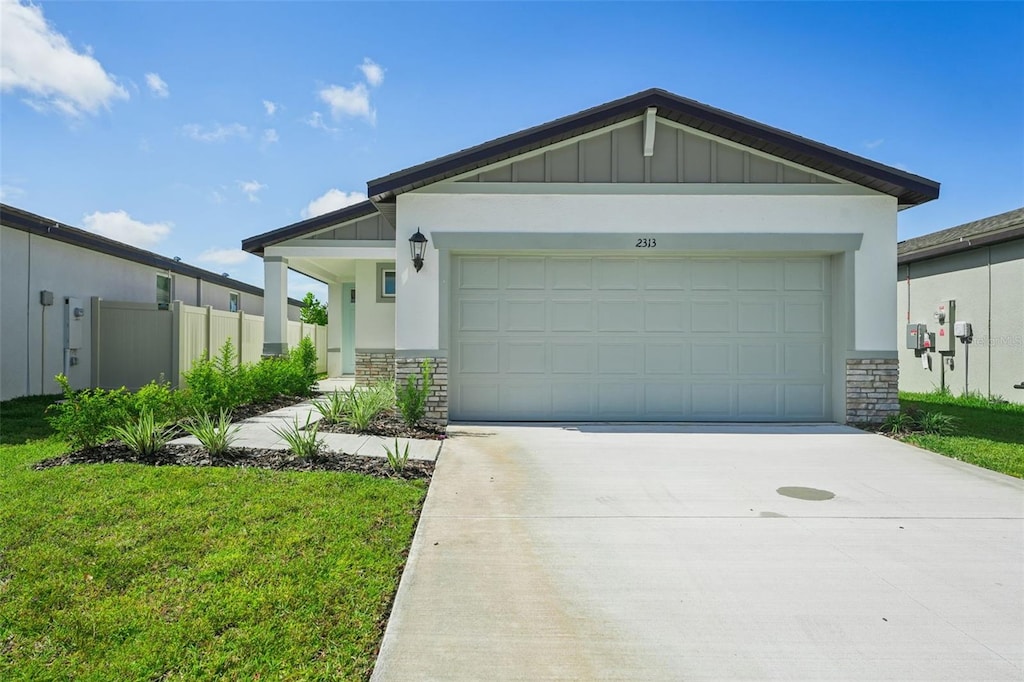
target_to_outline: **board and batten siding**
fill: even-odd
[[[378,241],[395,240],[395,229],[380,213],[365,218],[303,237],[304,239],[327,240],[363,240]]]
[[[579,140],[462,178],[459,183],[696,183],[835,184],[834,179],[722,142],[659,121],[656,125],[653,157],[644,157],[644,130],[642,120],[591,137]]]

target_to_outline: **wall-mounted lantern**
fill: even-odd
[[[412,259],[416,272],[420,271],[423,265],[423,260],[428,239],[421,233],[420,229],[417,229],[417,232],[409,238],[411,250]]]

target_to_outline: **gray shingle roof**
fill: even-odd
[[[1024,207],[900,242],[897,248],[899,263],[910,262],[957,251],[965,250],[1020,237],[1024,238]]]

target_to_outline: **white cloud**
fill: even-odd
[[[867,149],[875,149],[879,147],[886,141],[882,138],[871,141],[865,142],[864,145]]]
[[[220,204],[224,203],[225,199],[224,195],[219,191],[213,190],[210,195],[210,201],[215,204]]]
[[[267,116],[272,116],[276,113],[278,106],[275,102],[268,100],[263,100],[262,103]]]
[[[312,112],[304,121],[306,124],[315,129],[320,129],[330,133],[337,133],[340,129],[327,125],[320,112]]]
[[[220,265],[238,265],[248,260],[253,257],[246,252],[239,249],[219,248],[211,248],[200,254],[197,258],[198,262],[210,263]]]
[[[341,208],[364,201],[368,198],[364,193],[356,191],[347,193],[337,189],[332,188],[319,197],[310,202],[301,212],[301,217],[305,219],[322,215]]]
[[[267,188],[267,186],[254,180],[250,181],[243,181],[239,180],[237,183],[242,192],[245,194],[250,202],[259,202],[258,193]]]
[[[363,74],[368,84],[372,87],[376,87],[380,86],[384,79],[384,68],[369,58],[364,58],[363,62],[359,67]]]
[[[332,116],[336,120],[346,116],[364,118],[371,123],[375,123],[376,113],[371,106],[367,86],[363,83],[358,83],[349,88],[336,85],[331,85],[320,90],[318,94],[320,99],[330,106]]]
[[[92,55],[88,49],[83,52],[77,51],[64,36],[48,24],[40,7],[15,0],[0,0],[0,87],[4,92],[23,91],[28,93],[27,103],[37,110],[44,111],[51,109],[76,117],[86,113],[95,113],[102,108],[109,108],[114,100],[130,98],[127,90],[114,79]]]
[[[170,234],[174,223],[166,222],[146,223],[134,219],[124,210],[108,212],[95,212],[83,217],[83,223],[86,229],[102,236],[127,243],[142,248],[151,248],[163,240]]]
[[[194,140],[204,142],[222,142],[233,137],[247,137],[249,132],[247,127],[238,123],[233,123],[226,125],[215,124],[209,128],[205,128],[197,124],[189,124],[182,127],[183,134]]]
[[[147,85],[154,96],[160,98],[167,98],[169,95],[169,91],[167,83],[156,73],[146,73],[145,77]]]
[[[25,195],[25,191],[22,188],[10,185],[0,185],[0,201],[6,202],[15,200]]]
[[[267,145],[279,142],[279,136],[275,129],[270,128],[263,131],[262,141],[264,145]]]

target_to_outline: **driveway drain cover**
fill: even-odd
[[[793,486],[789,487],[779,487],[776,492],[781,495],[802,500],[815,501],[821,501],[833,499],[836,495],[830,491],[804,487]]]

